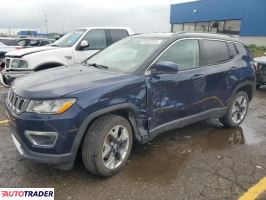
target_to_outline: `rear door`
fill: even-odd
[[[110,45],[124,38],[129,36],[129,32],[128,34],[127,30],[123,29],[108,29],[107,31],[106,29],[108,41],[108,45]]]
[[[225,41],[215,40],[202,39],[200,42],[201,48],[201,64],[205,67],[207,75],[206,80],[205,102],[203,105],[205,110],[220,108],[225,107],[231,95],[235,85],[236,85],[241,77],[239,73],[238,74],[239,61],[234,44],[233,43],[229,43]]]

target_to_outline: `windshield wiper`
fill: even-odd
[[[107,66],[94,63],[85,63],[85,65],[92,66],[96,68],[103,69],[108,69],[108,67]]]

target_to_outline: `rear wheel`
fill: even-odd
[[[236,127],[240,125],[242,123],[246,116],[249,104],[249,99],[247,93],[243,91],[241,91],[237,93],[232,102],[225,116],[220,119],[221,122],[224,126],[229,127]]]
[[[90,127],[84,139],[82,149],[82,157],[84,165],[92,174],[103,177],[108,177],[112,176],[120,171],[125,164],[130,154],[132,146],[133,139],[131,126],[128,121],[124,118],[120,116],[114,115],[107,115],[97,119]]]
[[[261,85],[260,84],[256,84],[256,89],[260,89]]]

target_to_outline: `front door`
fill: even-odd
[[[80,42],[84,40],[85,40],[88,42],[89,46],[85,48],[81,49],[79,49],[79,44],[74,50],[73,48],[74,59],[75,63],[79,63],[83,62],[83,61],[107,46],[107,42],[106,31],[103,29],[95,29],[87,32],[85,36],[82,38]]]
[[[149,126],[149,131],[161,127],[166,126],[176,121],[182,119],[188,116],[194,115],[204,111],[201,105],[203,101],[206,82],[206,74],[204,68],[199,67],[199,41],[195,39],[187,39],[185,40],[181,40],[176,42],[171,46],[158,58],[156,62],[165,61],[174,62],[179,66],[179,70],[177,74],[172,74],[150,75],[146,77],[146,81],[148,90],[148,94]]]

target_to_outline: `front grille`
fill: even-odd
[[[5,64],[6,68],[9,68],[10,60],[11,59],[6,59],[6,63]]]
[[[20,114],[26,110],[29,100],[22,98],[17,95],[10,89],[7,97],[6,103],[9,109],[16,113],[16,114]]]

